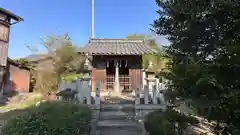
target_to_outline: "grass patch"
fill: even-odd
[[[2,106],[0,107],[0,111],[9,111],[15,109],[22,109],[27,108],[31,106],[36,104],[37,102],[41,100],[42,96],[40,95],[34,95],[27,98],[28,99],[15,103],[11,103],[4,106]]]
[[[13,118],[21,116],[26,114],[27,112],[27,110],[23,109],[15,109],[17,110],[12,110],[4,113],[0,113],[0,120],[7,121]]]

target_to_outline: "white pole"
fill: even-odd
[[[94,38],[94,17],[95,19],[94,14],[94,0],[92,0],[92,29],[91,38]]]

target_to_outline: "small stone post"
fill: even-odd
[[[135,104],[140,104],[140,92],[138,87],[135,91]]]
[[[153,104],[157,104],[157,97],[156,99],[157,95],[157,88],[156,90],[157,86],[155,85],[153,85]]]
[[[156,85],[156,90],[159,90],[160,89],[159,84],[159,78],[156,78],[156,83],[155,81]]]
[[[145,85],[144,88],[144,104],[148,104],[149,102],[149,93],[148,86]]]
[[[77,93],[78,92],[76,96],[77,96],[77,100],[81,103],[83,103],[83,98],[82,93],[80,93],[82,88],[81,87],[82,85],[80,80],[78,78],[76,81],[77,86],[76,84]]]
[[[96,82],[96,89],[95,102],[96,105],[100,105],[100,83],[98,79]]]
[[[87,95],[87,104],[90,105],[91,103],[91,95],[92,89],[90,85],[89,86],[89,81],[86,81],[87,91],[88,92]]]

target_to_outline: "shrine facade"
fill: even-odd
[[[141,89],[143,84],[142,76],[142,56],[145,54],[154,54],[155,50],[151,49],[147,41],[142,39],[90,39],[87,45],[82,48],[81,53],[84,53],[91,57],[91,62],[92,90],[95,90],[96,85],[96,81],[99,81],[100,85],[100,91],[114,91],[118,93],[125,92],[123,91],[129,92],[133,91],[137,89]]]

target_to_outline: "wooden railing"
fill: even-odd
[[[119,81],[121,90],[129,90],[130,88],[130,79],[129,75],[119,75]],[[106,89],[114,89],[115,76],[113,75],[107,75],[106,80]]]

